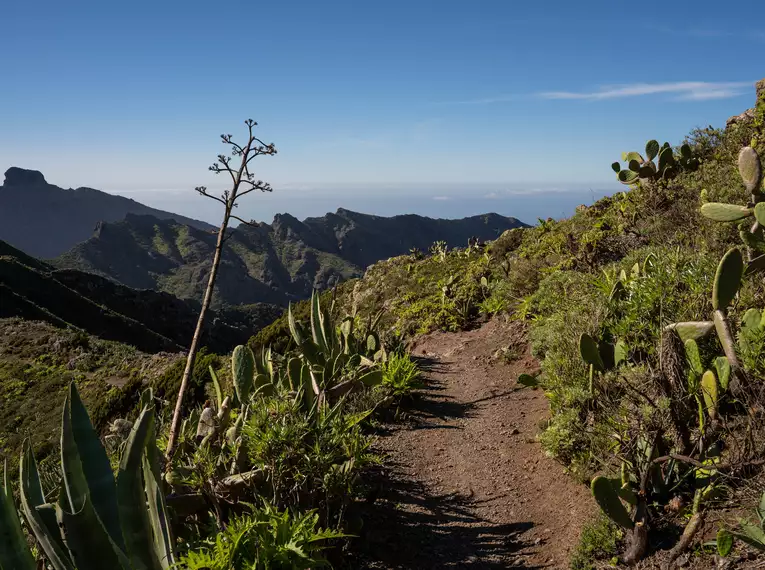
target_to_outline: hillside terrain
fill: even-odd
[[[133,200],[90,188],[64,189],[48,183],[41,172],[12,167],[6,171],[4,182],[0,187],[0,239],[33,256],[45,259],[54,258],[79,243],[89,238],[98,223],[120,221],[128,214],[152,215],[160,219],[171,219],[202,230],[214,229],[209,224],[182,216],[148,207]]]
[[[17,318],[0,318],[0,441],[0,454],[13,466],[18,464],[18,451],[24,438],[29,436],[41,460],[56,451],[59,444],[58,424],[60,420],[60,407],[69,382],[76,381],[85,400],[91,410],[91,417],[98,429],[105,429],[107,420],[127,412],[135,405],[136,391],[144,381],[161,377],[181,356],[177,354],[166,353],[148,354],[122,343],[101,340],[79,331],[62,329],[47,323]]]
[[[648,568],[761,568],[764,554],[765,422],[762,382],[765,372],[764,291],[761,273],[765,258],[761,203],[765,198],[760,157],[765,157],[765,79],[757,84],[755,107],[729,120],[724,128],[693,129],[676,147],[649,140],[644,150],[616,149],[612,167],[626,189],[560,221],[547,220],[535,227],[510,230],[485,247],[435,250],[430,256],[411,254],[382,261],[369,268],[363,279],[343,283],[334,290],[335,302],[363,322],[380,314],[379,325],[387,344],[417,349],[421,337],[435,330],[452,332],[447,353],[433,351],[444,363],[467,351],[477,326],[489,318],[508,318],[528,326],[527,344],[505,337],[492,357],[513,364],[532,353],[541,367],[507,379],[509,389],[542,388],[552,415],[541,421],[538,440],[544,453],[564,465],[573,479],[591,488],[601,513],[585,524],[567,565],[574,570],[636,566]],[[439,443],[410,448],[392,443],[393,476],[430,488],[471,450],[456,443],[440,452]],[[418,519],[428,525],[427,507],[436,508],[437,520],[467,537],[472,514],[492,498],[459,499],[460,510],[452,517],[449,505],[402,493],[401,525]],[[455,548],[452,560],[469,560],[500,553],[490,527],[472,539],[473,557]],[[290,337],[287,319],[281,318],[250,339],[253,347],[281,345]],[[441,421],[457,407],[457,385],[444,383],[454,372],[447,367],[437,371],[434,389],[454,398],[440,403]],[[452,427],[467,437],[481,413]],[[390,568],[406,567],[385,548]],[[414,445],[424,435],[416,433],[398,436]],[[504,448],[482,455],[483,463],[494,461]],[[541,553],[556,557],[555,548],[540,548]]]
[[[516,219],[490,214],[457,220],[434,219],[413,215],[405,215],[388,218],[357,213],[341,209],[335,213],[300,221],[287,214],[276,215],[272,224],[240,225],[232,231],[225,247],[215,294],[215,305],[235,305],[259,302],[286,306],[287,302],[308,298],[314,289],[324,290],[351,278],[360,277],[368,266],[380,260],[406,253],[413,249],[427,250],[434,242],[443,241],[450,247],[466,245],[471,238],[482,240],[493,239],[508,229],[526,226]],[[123,221],[100,224],[93,236],[54,260],[57,266],[96,273],[133,288],[164,291],[183,299],[201,299],[207,282],[209,264],[216,241],[215,235],[187,225],[154,217],[128,214]]]
[[[42,320],[61,327],[73,327],[103,339],[123,342],[149,352],[184,350],[196,326],[199,308],[199,302],[181,300],[167,293],[132,289],[97,275],[73,270],[60,270],[47,263],[34,258],[0,241],[0,317],[21,317],[33,320]],[[203,332],[203,343],[212,350],[225,353],[233,346],[247,340],[254,331],[260,329],[280,314],[280,310],[273,306],[259,304],[227,309],[212,314]]]

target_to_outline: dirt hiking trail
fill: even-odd
[[[568,568],[568,556],[578,540],[582,526],[596,510],[587,488],[567,477],[561,465],[544,455],[536,439],[542,421],[549,417],[549,407],[541,390],[517,389],[515,380],[520,373],[538,371],[538,362],[530,355],[523,324],[495,319],[475,330],[461,333],[433,333],[418,339],[413,352],[426,369],[426,386],[405,410],[409,417],[379,439],[376,450],[387,456],[389,466],[362,515],[365,524],[357,545],[362,554],[355,568],[382,569],[447,569]],[[517,358],[508,365],[494,354],[509,345]]]

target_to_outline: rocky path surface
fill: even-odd
[[[364,525],[359,539],[363,558],[354,567],[371,569],[526,568],[567,568],[568,556],[577,542],[583,524],[595,513],[588,489],[569,478],[559,464],[544,455],[536,439],[542,422],[549,416],[549,407],[541,390],[518,389],[515,380],[520,373],[536,371],[538,364],[528,352],[528,345],[521,323],[505,323],[496,319],[473,331],[452,334],[434,333],[421,338],[413,350],[426,369],[427,385],[406,409],[407,419],[377,441],[378,450],[387,456],[389,466],[363,515]],[[510,347],[511,363],[496,357],[496,351]]]

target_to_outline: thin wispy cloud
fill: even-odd
[[[650,25],[646,25],[646,29],[666,34],[677,37],[689,37],[705,39],[724,38],[736,38],[754,41],[765,41],[765,33],[760,30],[740,30],[701,28],[676,28],[664,26]]]
[[[648,83],[640,83],[617,85],[608,85],[600,87],[595,90],[579,92],[575,91],[551,91],[532,94],[485,97],[468,100],[445,102],[439,103],[443,105],[492,105],[527,99],[539,98],[553,100],[588,100],[592,101],[645,96],[670,95],[672,100],[679,101],[702,101],[732,98],[748,94],[753,86],[753,82],[713,82],[684,82]]]
[[[673,95],[675,100],[696,101],[731,98],[743,95],[752,89],[752,82],[670,82],[666,83],[640,83],[602,87],[594,91],[585,92],[563,91],[542,92],[538,95],[544,99],[563,100],[604,100],[622,98],[668,94]]]

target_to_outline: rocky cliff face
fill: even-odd
[[[115,222],[123,220],[128,213],[156,216],[160,219],[171,219],[199,229],[213,229],[209,224],[167,212],[151,208],[130,199],[89,188],[65,189],[48,183],[41,172],[12,167],[6,171],[4,182],[0,189],[0,239],[32,255],[46,259],[58,256],[78,243],[88,239],[99,222]]]

